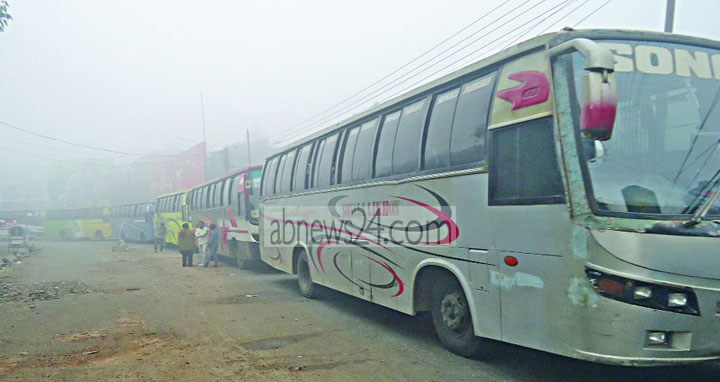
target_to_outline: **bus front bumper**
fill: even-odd
[[[714,355],[694,357],[631,357],[592,353],[580,350],[576,350],[576,357],[583,360],[610,365],[645,367],[658,366],[679,365],[688,364],[711,361],[720,359],[720,353]]]

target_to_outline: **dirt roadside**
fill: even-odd
[[[182,268],[177,252],[152,253],[151,247],[135,244],[129,252],[111,252],[112,242],[45,242],[43,252],[24,260],[22,264],[0,271],[0,286],[11,284],[15,298],[0,303],[0,381],[227,381],[531,381],[634,381],[715,380],[720,373],[720,362],[676,368],[636,369],[601,366],[513,346],[503,346],[489,359],[464,359],[440,348],[429,321],[420,317],[411,317],[335,292],[325,291],[319,300],[306,300],[298,294],[294,277],[265,268],[244,271],[227,265],[217,268]],[[38,288],[48,289],[47,293],[38,293]],[[27,296],[44,297],[35,301]]]

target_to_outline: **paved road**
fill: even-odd
[[[685,367],[650,369],[610,367],[592,364],[509,345],[494,346],[495,354],[488,359],[467,359],[453,355],[440,347],[427,317],[410,317],[333,291],[325,291],[320,300],[306,300],[297,293],[294,278],[263,267],[249,272],[228,266],[209,268],[180,268],[180,255],[174,252],[155,254],[145,245],[132,245],[129,252],[111,252],[112,242],[44,242],[42,252],[7,270],[0,271],[0,281],[28,291],[72,283],[74,293],[62,292],[60,298],[29,302],[0,303],[0,380],[129,380],[388,381],[680,381],[715,381],[720,375],[720,362]],[[288,369],[301,366],[304,370],[294,371]],[[52,281],[66,284],[47,284]]]

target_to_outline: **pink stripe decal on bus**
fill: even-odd
[[[397,280],[399,288],[397,293],[391,297],[396,297],[400,295],[404,292],[404,284],[402,281],[394,271],[390,267],[383,263],[377,260],[365,255],[362,256],[364,256],[370,260],[378,264],[387,270],[387,271],[391,273],[395,280]]]
[[[237,227],[238,225],[236,220],[234,216],[233,217],[233,212],[231,207],[227,207],[226,210],[227,215],[232,227]]]
[[[321,253],[324,247],[329,244],[340,244],[339,242],[335,241],[325,241],[319,245],[316,252],[317,256],[318,262],[323,272],[327,273],[325,269],[324,268],[321,257]]]
[[[447,225],[448,229],[448,235],[443,239],[439,241],[433,242],[423,242],[423,244],[432,245],[443,244],[447,244],[452,242],[456,240],[459,236],[459,228],[455,222],[441,211],[425,203],[411,199],[403,197],[397,196],[393,197],[410,202],[418,205],[425,208],[433,213],[443,221]]]

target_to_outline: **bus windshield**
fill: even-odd
[[[615,53],[618,102],[617,115],[612,137],[605,142],[582,138],[580,142],[591,190],[590,194],[597,209],[607,214],[620,213],[659,214],[668,218],[672,215],[690,215],[702,205],[718,187],[717,175],[720,170],[720,108],[720,51],[695,46],[645,41],[598,41]],[[572,53],[572,64],[576,101],[580,100],[584,70],[584,57],[578,53]],[[708,211],[708,216],[720,214],[720,198]]]

